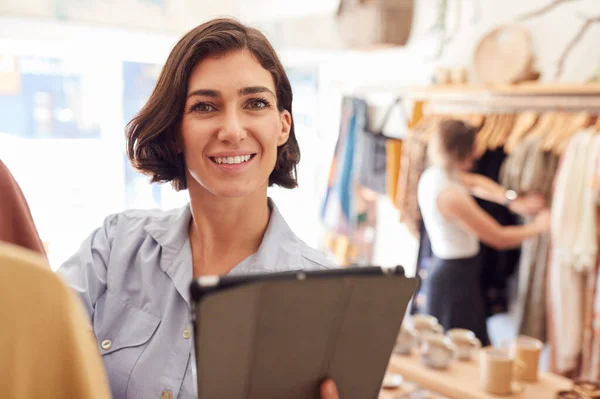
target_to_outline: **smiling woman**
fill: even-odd
[[[262,67],[248,49],[234,51],[225,55],[209,57],[194,67],[189,77],[187,99],[179,133],[180,137],[179,151],[184,155],[188,172],[186,179],[190,192],[207,191],[216,196],[237,197],[251,195],[256,192],[253,197],[264,197],[270,178],[274,171],[280,146],[287,145],[298,157],[288,160],[287,167],[287,177],[294,180],[287,186],[296,186],[295,165],[299,156],[299,150],[294,135],[292,143],[288,143],[291,135],[291,112],[282,105],[280,110],[277,104],[275,81],[271,73]],[[246,162],[241,163],[241,157],[249,157]],[[201,158],[187,154],[203,154]],[[288,91],[284,86],[281,91]]]
[[[81,297],[91,319],[115,398],[162,397],[195,398],[195,385],[192,370],[193,359],[190,329],[189,286],[195,276],[329,268],[330,264],[323,255],[309,247],[292,232],[267,194],[270,185],[293,188],[297,185],[296,168],[300,155],[293,124],[291,86],[276,53],[262,33],[230,19],[216,19],[193,29],[180,40],[170,54],[149,100],[127,127],[127,151],[132,164],[155,182],[171,182],[175,190],[188,189],[191,204],[170,212],[132,210],[110,216],[83,244],[80,250],[61,267],[60,271],[71,286]],[[328,397],[329,384],[323,384],[323,394]]]

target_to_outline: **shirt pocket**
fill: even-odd
[[[143,310],[123,301],[108,290],[102,301],[97,302],[93,320],[95,334],[97,339],[99,350],[102,355],[113,397],[125,399],[129,380],[134,368],[158,327],[160,323],[160,318]]]

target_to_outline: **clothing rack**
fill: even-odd
[[[521,248],[518,270],[518,290],[514,306],[519,334],[533,336],[550,343],[550,370],[578,379],[595,381],[600,379],[600,309],[600,268],[595,237],[599,237],[600,215],[597,211],[596,193],[589,191],[600,164],[600,84],[523,83],[516,85],[483,86],[465,85],[446,85],[405,88],[401,94],[408,102],[421,103],[425,115],[432,121],[435,117],[485,115],[478,137],[478,149],[490,159],[496,153],[506,154],[497,177],[503,186],[517,191],[542,193],[552,206],[553,230],[549,233],[528,240]],[[401,212],[417,221],[419,215],[414,209],[416,200],[404,195]],[[410,178],[411,189],[402,192],[415,192],[420,162],[413,169],[402,172]],[[418,265],[427,265],[428,240],[421,240],[419,250]],[[403,149],[412,150],[418,159],[424,151],[416,139],[414,144],[408,141]],[[494,287],[494,297],[503,297],[497,293],[506,293],[505,288]],[[426,123],[415,134],[426,133]],[[494,275],[490,281],[496,283],[503,280]],[[491,257],[484,262],[488,268],[492,264]],[[498,131],[510,132],[508,136]]]
[[[529,83],[514,85],[481,86],[465,85],[440,85],[425,87],[416,87],[403,89],[401,96],[410,101],[427,101],[427,112],[441,114],[448,114],[475,113],[482,114],[515,113],[525,110],[541,112],[548,111],[581,111],[593,114],[600,114],[600,84],[596,83],[585,84]]]

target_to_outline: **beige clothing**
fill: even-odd
[[[530,336],[546,341],[547,314],[545,306],[546,300],[546,278],[550,240],[548,233],[525,240],[522,245],[518,271],[518,292],[515,306],[519,334]],[[533,192],[539,193],[545,197],[548,204],[552,202],[552,191],[554,179],[558,165],[558,156],[550,152],[543,151],[542,145],[544,136],[529,136],[522,141],[506,159],[503,164],[500,175],[500,182],[504,187],[514,190],[521,195]],[[523,224],[531,221],[529,217],[524,219]]]
[[[419,224],[421,220],[421,214],[419,209],[417,196],[419,180],[427,165],[427,141],[425,137],[426,133],[437,126],[437,121],[433,120],[424,120],[413,130],[409,130],[403,142],[400,170],[398,181],[398,186],[396,191],[395,204],[400,212],[400,222],[406,225],[406,226],[415,238],[419,238]]]
[[[0,316],[2,323],[0,331],[0,391],[3,398],[27,399],[31,398],[58,399],[70,398],[95,399],[110,398],[107,380],[93,334],[79,301],[72,292],[48,266],[46,260],[38,254],[11,244],[0,243]]]
[[[551,231],[552,245],[549,272],[550,295],[549,300],[552,312],[555,365],[557,372],[562,373],[575,369],[579,363],[584,337],[584,322],[586,307],[586,287],[588,279],[593,277],[597,251],[595,221],[595,207],[591,202],[591,197],[587,192],[592,190],[589,186],[590,177],[588,168],[594,168],[600,155],[600,138],[584,131],[573,138],[568,146],[558,172],[552,209],[552,227]]]

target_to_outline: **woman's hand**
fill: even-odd
[[[321,384],[320,391],[321,395],[321,399],[340,399],[339,396],[338,392],[337,387],[333,380],[329,379],[327,379]]]
[[[539,194],[528,194],[523,196],[519,197],[510,204],[509,209],[514,212],[522,216],[529,216],[534,215],[541,211],[546,205],[546,202],[543,196]]]
[[[543,209],[545,210],[540,211],[532,222],[540,232],[541,233],[549,231],[551,222],[551,213],[549,209]]]

